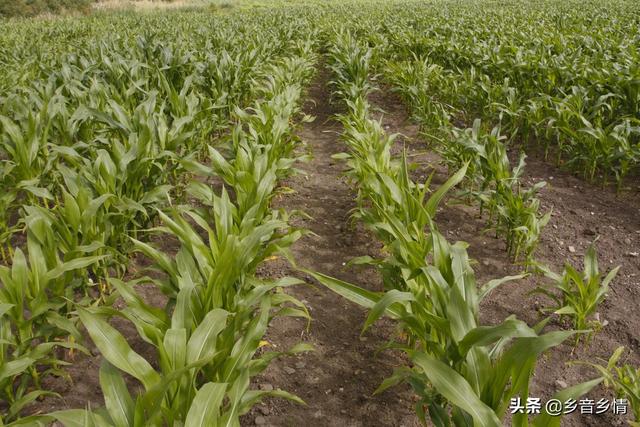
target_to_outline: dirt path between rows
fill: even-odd
[[[412,394],[407,387],[397,387],[374,397],[372,393],[400,362],[396,356],[387,352],[376,355],[376,350],[388,340],[394,327],[384,321],[361,337],[360,332],[366,316],[366,311],[319,285],[297,288],[289,291],[308,305],[313,320],[307,333],[304,321],[295,319],[276,319],[269,330],[267,338],[279,351],[303,340],[314,345],[315,351],[273,364],[254,381],[260,389],[280,388],[295,393],[308,404],[304,406],[272,399],[257,407],[243,419],[243,425],[296,426],[417,426],[413,408]],[[375,272],[344,268],[344,263],[356,256],[377,254],[379,246],[373,237],[350,221],[350,212],[355,206],[355,194],[342,175],[344,164],[330,157],[345,148],[340,140],[341,125],[332,117],[338,112],[329,99],[328,73],[322,66],[309,91],[309,99],[303,108],[306,113],[315,117],[315,121],[304,125],[298,133],[314,159],[298,166],[308,175],[297,175],[282,184],[296,191],[276,201],[276,205],[289,211],[301,209],[313,218],[297,223],[316,234],[306,236],[294,245],[293,252],[298,265],[374,289],[380,289],[381,284]],[[261,274],[276,277],[292,273],[281,259],[266,265]],[[311,278],[301,276],[309,282]]]

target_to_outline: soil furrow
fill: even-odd
[[[291,293],[306,303],[313,319],[309,330],[305,332],[305,322],[298,319],[275,319],[266,338],[280,351],[302,340],[314,345],[315,351],[273,365],[255,381],[261,389],[281,388],[294,393],[306,401],[307,407],[271,399],[251,412],[243,421],[247,424],[286,426],[310,425],[315,426],[409,426],[416,425],[411,392],[405,387],[397,387],[376,396],[371,394],[399,363],[398,357],[385,351],[376,356],[376,350],[388,340],[394,330],[391,322],[384,322],[361,337],[360,332],[367,312],[319,285],[294,288]],[[374,289],[380,289],[381,284],[374,271],[346,268],[343,263],[356,256],[377,254],[379,247],[374,237],[350,220],[350,214],[355,205],[355,194],[342,175],[344,165],[330,156],[345,149],[340,139],[341,125],[332,118],[338,112],[330,102],[327,71],[322,67],[311,87],[304,112],[315,117],[315,121],[304,125],[299,132],[313,159],[299,167],[307,174],[291,178],[284,184],[296,191],[279,199],[276,204],[290,211],[300,209],[312,218],[297,222],[314,233],[303,238],[292,248],[296,261],[301,266]],[[291,273],[283,260],[275,260],[260,273],[275,277]]]

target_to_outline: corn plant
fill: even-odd
[[[484,209],[488,210],[489,222],[495,222],[496,234],[506,236],[507,252],[517,261],[522,254],[528,264],[532,262],[532,256],[538,242],[542,229],[550,220],[550,212],[539,216],[540,201],[535,195],[547,184],[542,181],[527,189],[521,186],[521,177],[524,170],[526,155],[522,154],[518,164],[512,169],[499,127],[495,127],[490,133],[483,132],[480,120],[475,120],[473,128],[464,130],[452,129],[452,143],[442,143],[440,150],[448,163],[458,167],[465,162],[470,162],[469,174],[470,192],[479,202],[481,213]]]
[[[13,331],[13,321],[8,313],[15,306],[7,303],[0,303],[0,395],[3,401],[2,413],[0,413],[0,424],[5,425],[13,425],[13,421],[19,418],[20,412],[31,403],[44,396],[53,395],[54,393],[34,387],[42,375],[61,372],[62,361],[57,361],[51,356],[56,347],[72,347],[64,343],[56,342],[44,342],[33,346],[29,346],[27,351],[20,351],[19,347],[24,347],[18,343],[18,338]],[[41,421],[39,417],[22,417],[19,422],[25,423]],[[38,373],[36,377],[32,376],[34,372]]]
[[[625,350],[624,347],[618,347],[612,355],[605,365],[581,362],[581,364],[585,364],[595,369],[604,379],[605,386],[611,389],[615,392],[617,398],[626,399],[631,408],[634,417],[634,421],[629,420],[630,427],[636,427],[640,426],[640,368],[627,364],[623,365],[619,364],[620,359]]]
[[[31,114],[22,120],[20,124],[0,114],[0,188],[2,195],[0,202],[0,243],[2,247],[1,255],[4,262],[11,254],[12,248],[10,240],[11,235],[17,230],[15,219],[18,209],[16,205],[25,200],[35,203],[45,203],[53,198],[50,192],[46,187],[46,174],[51,165],[48,159],[48,151],[46,141],[46,131],[48,119],[46,106],[39,115]],[[7,255],[5,247],[10,251]]]
[[[0,304],[1,308],[0,331],[2,338],[0,342],[0,394],[9,407],[2,417],[4,422],[9,422],[19,415],[20,410],[47,392],[40,390],[41,378],[48,375],[65,376],[63,368],[67,363],[55,354],[55,348],[84,349],[77,344],[83,339],[71,314],[72,308],[70,302],[75,299],[74,291],[83,286],[83,276],[79,271],[98,262],[105,256],[76,257],[67,261],[62,261],[55,242],[47,232],[47,224],[41,220],[30,224],[27,240],[27,256],[20,248],[16,249],[10,267],[0,265]]]
[[[154,369],[148,361],[131,349],[125,338],[96,312],[80,310],[80,318],[105,359],[100,369],[100,382],[106,405],[106,411],[80,410],[61,411],[48,415],[68,425],[83,420],[89,420],[89,425],[126,426],[198,425],[222,424],[227,425],[239,425],[239,416],[245,413],[266,395],[290,399],[302,403],[300,399],[281,390],[269,391],[254,391],[249,389],[250,377],[265,369],[270,361],[285,353],[269,352],[253,359],[269,321],[272,299],[264,296],[265,289],[250,294],[248,304],[256,304],[258,312],[254,318],[246,318],[239,312],[231,312],[218,308],[207,313],[194,325],[190,310],[200,310],[196,300],[186,298],[181,310],[177,305],[173,314],[148,306],[138,297],[130,284],[115,281],[114,285],[129,305],[121,314],[133,322],[144,339],[155,347],[159,363],[159,370]],[[143,391],[132,397],[124,382],[123,372],[142,383]],[[300,345],[290,350],[288,354],[304,351],[307,347]],[[199,291],[196,287],[187,291],[193,295]]]
[[[571,264],[566,264],[562,273],[558,274],[545,266],[540,267],[545,276],[552,281],[551,287],[538,287],[536,291],[548,296],[554,301],[556,305],[554,313],[572,318],[574,328],[578,330],[586,330],[590,328],[600,329],[601,325],[599,321],[590,318],[597,310],[599,305],[606,297],[610,284],[616,276],[620,266],[615,267],[603,278],[599,272],[597,256],[594,242],[589,247],[584,258],[584,270],[581,274]],[[560,296],[555,295],[554,290],[560,291]]]
[[[89,189],[84,186],[71,185],[70,191],[62,189],[62,203],[58,203],[51,209],[46,209],[40,206],[24,206],[24,223],[28,229],[38,229],[48,234],[47,239],[57,242],[60,251],[64,259],[68,261],[85,256],[89,254],[99,256],[109,255],[109,257],[91,266],[91,280],[98,282],[109,275],[108,267],[111,266],[122,271],[122,264],[126,263],[116,246],[112,247],[107,246],[115,240],[110,235],[115,231],[110,223],[109,213],[105,208],[105,203],[114,196],[110,194],[106,194],[99,197],[92,197]],[[101,283],[102,291],[106,283]],[[39,222],[45,226],[38,226]]]
[[[509,277],[488,282],[477,295],[472,269],[469,265],[464,243],[449,244],[434,228],[431,234],[434,264],[423,267],[423,273],[414,273],[407,267],[400,265],[401,277],[396,276],[395,283],[403,283],[405,291],[397,287],[383,293],[371,292],[357,286],[320,274],[313,274],[317,280],[342,296],[371,310],[364,326],[364,331],[383,315],[398,320],[402,331],[401,340],[393,342],[388,347],[404,351],[411,358],[412,366],[399,368],[376,389],[377,394],[402,381],[410,384],[417,396],[416,413],[426,426],[428,417],[435,426],[502,425],[511,399],[517,397],[526,400],[536,361],[544,351],[561,343],[572,335],[574,331],[540,333],[546,321],[533,328],[512,317],[495,326],[478,325],[478,303],[498,285],[514,278]],[[560,399],[575,398],[587,392],[602,380],[597,379],[562,390],[556,397]],[[544,413],[532,421],[536,426],[559,425],[559,419]],[[527,426],[528,422],[526,414],[515,414],[511,422],[517,426]]]
[[[398,92],[410,106],[414,119],[425,129],[432,133],[444,127],[451,121],[451,117],[457,113],[454,107],[440,101],[437,97],[438,90],[442,90],[443,85],[447,85],[447,79],[443,77],[443,68],[435,64],[430,64],[428,59],[415,59],[411,61],[394,62],[390,61],[385,65],[384,75],[393,86],[392,90]]]
[[[349,110],[349,114],[338,116],[344,127],[343,138],[350,148],[349,152],[336,154],[333,158],[346,160],[349,170],[350,177],[357,182],[363,181],[378,173],[396,176],[398,168],[396,160],[392,158],[391,151],[395,136],[387,136],[382,127],[381,122],[369,120],[369,104],[361,98],[356,98],[355,101],[346,101]],[[380,188],[373,189],[369,192],[363,188],[358,188],[358,202],[363,200]]]
[[[373,53],[372,49],[359,43],[352,32],[348,29],[339,29],[335,34],[333,42],[329,48],[330,67],[335,76],[335,80],[331,84],[335,87],[334,92],[338,97],[346,99],[352,99],[365,97],[374,89],[369,81],[371,66],[370,64]]]

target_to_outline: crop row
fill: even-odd
[[[418,20],[401,20],[384,34],[388,37],[379,41],[380,56],[399,66],[394,72],[419,72],[410,89],[418,99],[414,99],[421,121],[432,130],[445,122],[471,122],[475,116],[499,125],[511,140],[518,140],[553,154],[559,163],[567,165],[591,180],[606,181],[612,176],[621,187],[625,177],[638,171],[640,160],[640,75],[637,33],[628,29],[637,27],[637,15],[631,2],[614,2],[605,9],[595,3],[554,4],[546,2],[524,7],[516,2],[506,7],[483,6],[482,17],[478,17],[476,5],[472,2],[459,7],[431,13]],[[439,112],[423,103],[437,103]]]
[[[277,316],[309,317],[305,307],[282,289],[300,282],[290,277],[268,282],[255,276],[257,265],[295,242],[303,233],[288,224],[289,213],[269,207],[279,180],[295,171],[293,122],[299,120],[301,96],[313,73],[314,45],[308,33],[280,24],[269,40],[269,30],[225,39],[244,25],[260,28],[255,21],[213,31],[205,27],[187,43],[171,43],[152,37],[87,39],[81,49],[35,68],[21,67],[41,77],[3,93],[0,134],[2,144],[3,256],[8,266],[0,266],[0,405],[2,425],[46,424],[56,419],[67,425],[123,426],[239,424],[239,417],[267,394],[300,401],[282,390],[267,392],[249,390],[250,379],[283,353],[262,351],[262,338],[271,319]],[[84,327],[103,358],[99,379],[106,407],[71,410],[29,416],[29,404],[54,393],[42,388],[43,377],[67,375],[63,367],[87,349],[80,325]],[[140,338],[122,335],[109,321],[116,316],[133,323]],[[141,290],[152,286],[168,300],[164,308],[150,306]],[[133,272],[136,251],[152,261],[151,276]],[[155,354],[148,360],[131,348],[130,339],[145,341]],[[138,380],[144,389],[133,396],[125,384],[124,373]],[[137,19],[128,15],[120,24],[124,30]],[[161,32],[162,19],[144,24]],[[290,349],[287,354],[308,350],[302,345]],[[191,23],[185,18],[178,32]]]
[[[394,135],[387,135],[381,123],[371,118],[367,96],[372,90],[371,48],[361,41],[348,29],[341,28],[330,38],[328,52],[329,64],[334,76],[334,94],[344,102],[347,112],[339,117],[344,126],[343,138],[349,150],[337,157],[346,160],[347,172],[358,192],[358,207],[354,214],[383,244],[382,259],[364,257],[350,261],[356,264],[371,264],[380,271],[384,286],[384,292],[376,292],[317,273],[310,272],[319,281],[333,291],[371,310],[362,329],[370,328],[382,315],[398,321],[400,331],[386,348],[403,351],[411,362],[382,383],[376,393],[402,382],[410,384],[417,396],[416,413],[425,424],[428,417],[433,424],[439,426],[502,426],[510,400],[515,397],[527,399],[537,360],[543,352],[560,344],[579,330],[543,332],[549,318],[531,327],[511,316],[495,326],[486,326],[479,323],[480,302],[503,283],[525,276],[513,276],[492,280],[478,289],[464,242],[449,243],[439,231],[434,219],[440,202],[451,189],[463,180],[471,163],[466,163],[437,190],[429,190],[429,180],[418,184],[411,179],[405,153],[399,158],[392,155]],[[587,281],[603,295],[615,274],[615,269],[601,282],[593,247],[585,263]],[[559,391],[555,397],[563,400],[582,396],[605,378],[601,377]],[[574,269],[562,276],[547,271],[557,282],[565,284],[564,303],[582,279]],[[543,413],[531,421],[533,425],[559,425],[560,418]],[[516,414],[510,419],[513,425],[529,425],[527,414]],[[590,297],[580,293],[576,299],[585,302]],[[563,314],[570,313],[567,305]]]

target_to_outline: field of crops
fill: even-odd
[[[217,426],[262,425],[415,426],[563,426],[640,425],[640,15],[634,1],[462,1],[261,2],[245,7],[98,12],[86,17],[0,20],[0,426]],[[559,415],[544,404],[552,398],[563,404]]]

